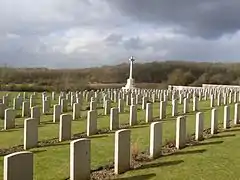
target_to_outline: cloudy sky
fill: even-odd
[[[4,65],[21,67],[25,67],[74,68],[79,68],[103,65],[109,65],[127,62],[128,58],[133,55],[140,62],[171,60],[213,61],[236,62],[240,59],[240,0],[38,0],[0,0],[0,65]]]

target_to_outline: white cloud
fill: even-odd
[[[10,39],[16,39],[20,38],[20,35],[19,35],[12,33],[7,33],[6,37]]]

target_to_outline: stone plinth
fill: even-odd
[[[131,90],[136,89],[135,85],[134,80],[133,78],[129,78],[128,80],[127,78],[127,84],[123,87],[121,88],[124,90]]]

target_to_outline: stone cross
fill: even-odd
[[[131,56],[129,60],[130,62],[130,70],[129,79],[132,79],[133,78],[132,74],[133,70],[133,63],[135,60],[133,56]]]

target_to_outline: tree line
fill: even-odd
[[[57,69],[35,68],[14,68],[4,67],[0,68],[0,76],[1,90],[28,91],[47,91],[76,90],[107,87],[114,87],[118,84],[124,84],[129,75],[129,66],[127,63],[114,66],[106,66],[94,68],[78,69]],[[173,61],[166,61],[164,62],[138,63],[134,64],[133,76],[137,84],[145,84],[145,88],[150,87],[149,83],[152,83],[151,88],[155,87],[158,88],[166,88],[168,84],[175,85],[183,85],[200,86],[204,83],[219,84],[226,84],[240,85],[240,63],[217,63],[195,62]],[[98,87],[98,84],[104,84],[105,86]],[[95,84],[95,86],[91,85]]]

